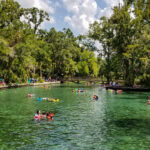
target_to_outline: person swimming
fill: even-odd
[[[93,98],[93,100],[98,100],[100,98],[96,95],[94,95]]]
[[[40,119],[41,117],[40,110],[37,110],[37,112],[34,116],[34,118],[36,118]]]
[[[50,112],[47,112],[46,114],[46,118],[49,119],[53,120],[53,118],[54,114]]]
[[[37,110],[37,112],[34,116],[34,119],[38,119],[38,120],[42,119],[46,119],[47,118],[48,119],[53,120],[53,118],[54,114],[50,112],[45,113],[45,112],[41,114],[40,110]]]

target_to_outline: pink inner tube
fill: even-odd
[[[39,116],[34,116],[34,119],[40,119],[41,117],[41,115],[37,115]]]

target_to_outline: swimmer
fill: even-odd
[[[34,118],[36,118],[40,119],[41,117],[40,110],[37,110],[37,112],[34,116]]]
[[[93,100],[97,100],[96,101],[100,98],[96,95],[94,95],[93,98]]]
[[[42,113],[41,118],[46,118],[46,113]]]
[[[53,120],[53,118],[54,114],[50,112],[47,112],[46,117],[48,119]]]

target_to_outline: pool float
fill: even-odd
[[[44,115],[40,114],[42,115],[36,115],[35,114],[34,119],[39,119],[46,118],[46,114]]]
[[[55,114],[51,113],[47,116],[47,119],[52,119],[52,118],[54,115]]]
[[[45,100],[51,102],[59,102],[59,99],[49,98],[44,97],[44,98],[39,97],[35,99],[38,101],[41,101]]]
[[[42,88],[48,88],[48,86],[42,86]]]
[[[36,115],[35,114],[34,119],[41,119],[43,117],[40,115]]]
[[[48,98],[48,101],[51,102],[59,102],[59,99]]]
[[[113,92],[115,90],[109,89],[108,88],[108,92]]]
[[[39,101],[42,101],[42,98],[40,97],[35,100]]]
[[[44,100],[48,100],[48,98],[44,97],[42,98],[40,97],[35,100],[41,101]]]

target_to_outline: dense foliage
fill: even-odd
[[[150,52],[150,0],[124,0],[124,5],[120,5],[113,8],[113,15],[109,18],[103,17],[98,21],[95,22],[90,26],[89,35],[92,39],[97,40],[102,44],[103,49],[99,52],[103,56],[104,62],[104,68],[103,72],[108,81],[115,79],[121,79],[125,80],[125,84],[130,86],[135,84],[135,82],[146,85],[150,84],[150,60],[149,56]]]
[[[70,29],[65,29],[61,32],[62,31],[57,31],[53,28],[48,31],[42,30],[38,27],[46,20],[49,20],[49,15],[45,12],[36,8],[31,8],[27,9],[21,8],[19,4],[13,0],[1,0],[0,3],[0,78],[4,78],[7,83],[26,82],[28,81],[29,77],[34,78],[50,78],[48,77],[56,78],[71,77],[78,76],[82,77],[84,76],[97,77],[99,69],[97,58],[95,58],[94,52],[88,50],[88,47],[81,43],[85,38],[81,36],[77,37],[74,36]]]
[[[146,85],[150,84],[150,9],[150,0],[124,0],[124,5],[114,6],[112,16],[109,18],[104,17],[90,25],[88,37],[80,35],[75,37],[70,29],[63,29],[63,31],[56,31],[53,27],[48,31],[40,29],[40,25],[46,20],[49,21],[49,16],[47,12],[34,8],[21,8],[19,4],[13,0],[1,0],[0,3],[0,78],[4,78],[7,83],[16,82],[27,82],[29,77],[42,79],[42,77],[48,78],[50,77],[54,78],[75,77],[100,77],[108,80],[108,82],[112,80],[124,80],[126,85],[133,85],[136,83]],[[94,45],[93,40],[101,42],[102,49],[98,50]],[[95,57],[94,51],[98,51],[98,57]]]

